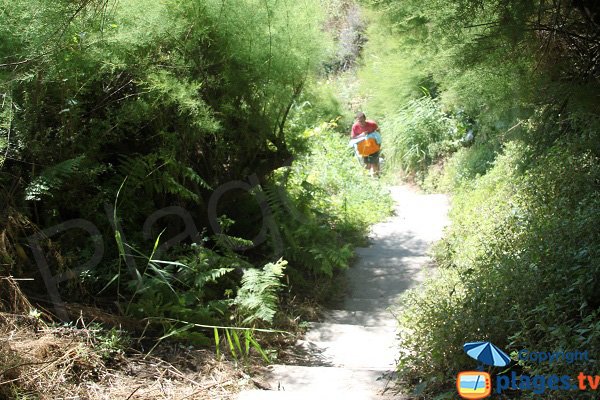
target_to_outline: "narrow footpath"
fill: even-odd
[[[268,391],[254,390],[240,393],[238,400],[286,399],[337,400],[404,399],[402,395],[394,395],[391,389],[398,348],[396,341],[396,322],[393,313],[398,303],[398,298],[404,291],[417,285],[426,277],[431,265],[427,252],[432,243],[441,238],[443,229],[447,222],[448,200],[445,195],[431,195],[421,194],[406,186],[397,186],[388,188],[396,204],[394,217],[372,227],[369,247],[357,249],[358,262],[346,272],[349,280],[350,292],[342,310],[329,310],[323,322],[312,324],[304,339],[297,342],[297,349],[305,354],[307,362],[302,365],[274,365],[269,368],[268,381],[273,390]]]

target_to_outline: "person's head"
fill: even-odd
[[[364,112],[358,112],[356,115],[356,120],[362,125],[364,124],[366,120],[366,116],[365,116]]]

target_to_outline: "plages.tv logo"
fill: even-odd
[[[491,378],[489,373],[483,371],[484,365],[503,367],[510,363],[510,357],[496,346],[489,342],[470,342],[464,344],[463,349],[468,355],[478,361],[478,365],[477,370],[467,371],[463,371],[458,374],[456,383],[458,394],[465,399],[482,399],[491,395]]]
[[[457,389],[460,396],[466,399],[481,399],[489,396],[491,392],[491,377],[487,372],[477,371],[463,371],[458,374],[457,381]]]

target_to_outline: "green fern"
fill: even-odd
[[[126,156],[122,156],[120,160],[121,164],[119,169],[121,174],[129,177],[129,181],[130,189],[142,188],[146,193],[151,194],[168,193],[193,202],[198,202],[202,199],[196,193],[186,186],[187,182],[192,182],[204,188],[211,189],[207,182],[191,168],[176,160],[155,153],[142,156],[138,155],[134,157]]]
[[[353,253],[349,244],[343,245],[339,237],[330,227],[335,223],[334,219],[316,209],[306,210],[306,204],[314,204],[316,199],[313,195],[321,197],[326,195],[322,189],[303,180],[299,189],[306,200],[292,200],[289,193],[276,184],[264,185],[264,190],[272,217],[277,221],[278,228],[285,243],[284,257],[290,261],[294,267],[299,266],[311,271],[315,276],[325,275],[332,278],[334,271],[346,269]]]
[[[242,285],[234,302],[246,317],[243,321],[244,324],[251,324],[259,320],[269,323],[272,322],[277,310],[278,302],[277,292],[283,287],[281,280],[287,261],[280,259],[277,262],[266,264],[262,270],[254,269],[249,269],[245,271],[242,280]]]
[[[202,272],[197,273],[194,283],[196,290],[202,289],[206,283],[213,283],[218,281],[218,279],[222,277],[228,273],[234,271],[234,268],[215,268],[217,269],[212,269],[208,271]]]
[[[27,200],[40,201],[44,196],[48,197],[52,197],[53,193],[61,187],[63,183],[77,171],[85,156],[82,155],[75,158],[69,159],[61,162],[42,171],[40,175],[34,178],[25,190],[25,199]]]

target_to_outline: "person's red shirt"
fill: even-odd
[[[378,129],[378,125],[373,121],[371,120],[366,120],[364,126],[361,126],[359,122],[355,122],[352,127],[351,138],[354,138],[365,132],[370,133],[375,131]]]

